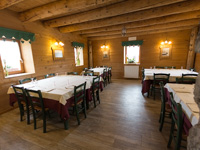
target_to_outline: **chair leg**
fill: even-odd
[[[28,104],[26,107],[27,119],[27,124],[30,124],[30,112]]]
[[[74,108],[75,106],[74,110],[75,109],[77,121],[78,121],[78,125],[80,125],[80,122],[78,110],[77,106],[75,104]]]
[[[96,102],[95,97],[95,93],[96,92],[92,91],[93,98],[94,108],[96,108]]]
[[[96,91],[96,95],[97,99],[99,102],[100,105],[100,100],[99,91],[100,90]]]
[[[33,117],[34,123],[34,129],[36,129],[36,117],[34,108],[32,108]]]
[[[20,121],[23,121],[24,111],[24,107],[21,103],[19,107],[20,113]]]
[[[155,101],[155,88],[153,88],[153,93],[154,99]]]
[[[167,147],[169,148],[171,144],[173,136],[173,134],[175,123],[172,121],[170,133],[169,139]]]
[[[165,112],[161,112],[161,119],[159,131],[161,132],[163,127],[165,116]]]
[[[46,133],[46,112],[44,112],[43,117],[43,133]]]
[[[86,100],[84,100],[83,103],[84,107],[83,105],[84,110],[83,108],[85,118],[87,118],[86,109]]]

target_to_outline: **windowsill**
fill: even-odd
[[[77,65],[76,67],[85,66],[83,65]]]
[[[9,75],[4,78],[12,78],[22,76],[33,74],[35,73],[21,73],[19,74]]]
[[[126,63],[123,65],[140,65],[140,63]]]

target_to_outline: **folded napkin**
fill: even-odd
[[[191,111],[195,113],[199,113],[199,109],[197,104],[195,103],[193,104],[187,104]]]

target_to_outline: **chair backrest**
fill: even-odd
[[[159,84],[159,82],[163,81],[163,84],[165,84],[169,82],[169,80],[170,74],[162,73],[154,73],[154,79],[153,83],[155,84]]]
[[[32,81],[33,80],[31,79],[36,80],[36,77],[32,78],[27,78],[19,80],[19,84],[23,84],[23,83]]]
[[[173,66],[169,66],[165,67],[165,69],[175,69],[177,67]]]
[[[176,103],[174,99],[173,95],[170,91],[170,95],[172,110],[172,117],[171,115],[172,119],[172,123],[176,123],[174,124],[177,126],[177,130],[181,133],[179,134],[182,134],[183,122],[183,116],[182,107],[180,103]]]
[[[94,76],[94,72],[84,72],[84,76]]]
[[[76,72],[69,72],[66,74],[71,75],[78,75],[78,73]]]
[[[27,101],[25,89],[22,87],[18,87],[14,85],[12,85],[12,87],[15,93],[16,97],[18,101],[18,105],[21,106],[21,102],[24,101],[27,105]]]
[[[84,71],[88,70],[88,68],[83,68],[83,72]]]
[[[53,73],[45,75],[45,78],[52,77],[50,76],[55,76],[55,73]]]
[[[76,106],[77,102],[81,101],[79,100],[84,100],[85,99],[86,89],[86,82],[84,82],[84,83],[74,87],[74,94],[75,104]]]
[[[94,78],[93,79],[92,87],[94,91],[95,90],[98,89],[99,91],[100,85],[100,76],[98,76]]]
[[[145,71],[146,70],[142,69],[142,82],[144,80],[145,76]]]
[[[108,74],[111,75],[113,74],[111,72],[112,68],[113,67],[109,67],[108,70]]]
[[[164,67],[162,66],[156,66],[157,69],[164,69]]]
[[[196,76],[197,78],[198,74],[182,74],[182,78],[178,79],[176,79],[180,82],[178,83],[190,84],[194,84],[196,81]]]
[[[160,85],[161,97],[161,101],[162,103],[161,104],[162,110],[165,109],[165,105],[166,101],[165,91],[163,81],[162,81],[158,84]]]
[[[103,77],[105,80],[108,74],[106,73],[108,73],[106,68],[105,70],[104,68],[103,73]]]
[[[41,107],[44,114],[45,111],[45,108],[43,100],[41,91],[39,90],[33,90],[25,89],[27,95],[30,103],[33,109],[35,106]]]

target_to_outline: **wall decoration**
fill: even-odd
[[[170,40],[168,43],[167,39],[165,42],[161,42],[160,47],[160,59],[167,59],[171,58],[171,51],[172,47],[172,43]]]

